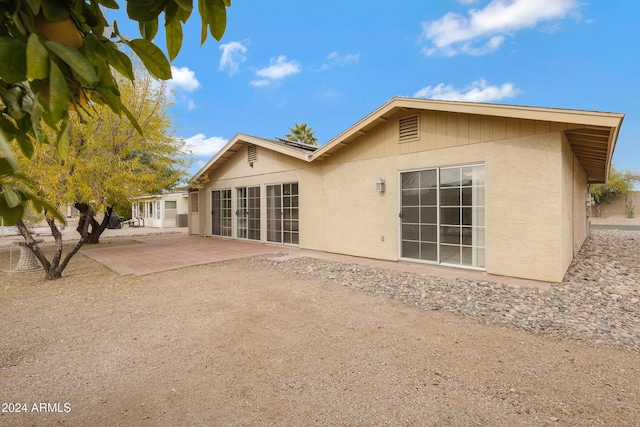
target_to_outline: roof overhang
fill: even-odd
[[[586,172],[588,183],[604,183],[608,178],[613,153],[624,116],[623,114],[591,111],[466,102],[431,100],[397,97],[392,99],[319,148],[314,151],[308,151],[274,141],[243,134],[237,134],[208,162],[191,179],[196,180],[204,174],[213,172],[246,145],[253,144],[307,162],[323,160],[380,124],[396,116],[401,112],[420,111],[430,111],[500,117],[566,124],[564,133],[578,160]]]
[[[450,101],[431,100],[396,97],[391,100],[331,140],[309,156],[313,160],[326,158],[362,135],[366,134],[372,128],[396,115],[401,111],[434,111],[491,116],[569,124],[565,134],[579,161],[587,173],[589,183],[605,182],[608,177],[613,153],[624,114],[577,110],[548,108]]]
[[[240,150],[244,146],[252,144],[258,146],[295,158],[305,161],[311,161],[309,153],[283,144],[279,144],[267,139],[259,138],[254,136],[243,134],[236,134],[220,151],[193,176],[191,180],[194,181],[201,177],[206,172],[211,173],[217,169]]]

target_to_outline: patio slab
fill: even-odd
[[[547,290],[551,287],[551,283],[488,274],[484,272],[417,263],[388,261],[357,257],[262,243],[227,239],[173,234],[138,237],[135,244],[119,246],[94,248],[80,250],[83,254],[104,265],[111,270],[121,275],[146,275],[191,266],[279,252],[286,253],[288,257],[309,257],[346,263],[351,263],[451,279],[462,278],[471,280],[492,282],[525,287],[532,287]]]

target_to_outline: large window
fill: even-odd
[[[485,267],[485,182],[484,165],[472,165],[470,166],[439,168],[401,173],[401,257],[435,262],[452,265],[460,265],[481,268]]]
[[[223,190],[216,190],[212,191],[212,235],[231,237],[232,228],[231,191],[230,189],[225,189]]]

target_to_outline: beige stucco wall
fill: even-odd
[[[568,126],[529,121],[440,113],[424,113],[420,115],[420,135],[417,140],[401,144],[397,143],[397,120],[390,119],[357,138],[329,157],[309,163],[258,147],[258,160],[251,168],[248,163],[245,146],[211,175],[201,194],[200,224],[207,222],[201,234],[210,235],[211,189],[262,185],[262,204],[266,206],[265,184],[298,181],[300,196],[300,247],[380,259],[397,260],[399,256],[399,172],[407,170],[482,163],[486,170],[486,271],[495,274],[549,281],[561,281],[576,246],[580,245],[586,235],[586,214],[573,209],[579,194],[586,186],[586,177],[574,158],[561,130]],[[376,192],[376,182],[380,177],[386,181],[386,192]],[[266,230],[266,219],[263,214],[262,230]]]

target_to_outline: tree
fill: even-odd
[[[66,162],[69,158],[70,141],[68,130],[70,109],[86,113],[96,105],[105,105],[118,115],[124,114],[141,134],[140,127],[127,107],[122,103],[116,73],[131,81],[135,79],[132,63],[125,51],[129,50],[135,53],[152,76],[161,80],[171,79],[170,60],[175,59],[182,46],[182,25],[191,17],[193,0],[127,0],[127,16],[139,24],[140,38],[131,39],[121,34],[116,21],[109,25],[101,8],[119,9],[116,0],[0,0],[0,215],[8,225],[17,224],[30,202],[36,210],[46,210],[50,216],[65,220],[35,195],[33,189],[38,186],[20,173],[10,141],[15,141],[22,155],[30,159],[34,152],[34,143],[54,145],[58,158]],[[231,0],[198,0],[198,11],[202,22],[201,44],[205,42],[209,33],[219,41],[226,27],[226,8],[231,6]],[[164,14],[165,41],[169,59],[153,41],[159,29],[159,15]]]
[[[314,136],[315,131],[305,123],[299,124],[296,121],[294,127],[288,127],[291,133],[284,136],[289,140],[315,146],[317,145],[317,140]]]
[[[81,117],[72,112],[69,125],[70,154],[68,162],[60,162],[51,147],[46,145],[38,146],[31,160],[22,157],[23,164],[29,167],[27,175],[35,181],[41,183],[38,194],[54,205],[73,204],[82,212],[88,212],[90,224],[87,243],[97,243],[99,236],[108,224],[108,214],[99,225],[93,216],[97,212],[106,212],[117,205],[122,206],[130,203],[131,198],[147,193],[157,192],[169,188],[186,179],[186,161],[183,155],[184,140],[175,137],[168,110],[170,103],[164,87],[158,84],[139,67],[136,71],[136,85],[126,81],[120,83],[123,99],[144,132],[142,137],[126,118],[113,114],[107,107],[96,106],[94,115]]]
[[[610,199],[622,195],[629,194],[633,189],[635,183],[640,183],[640,175],[639,173],[629,169],[625,170],[619,170],[612,166],[608,181],[604,184],[594,184],[590,185],[590,193],[593,197],[596,203],[597,215],[600,216],[601,212],[601,205]]]
[[[150,192],[157,192],[175,185],[186,178],[183,139],[175,137],[168,112],[169,104],[164,87],[156,84],[151,77],[138,69],[136,86],[127,81],[122,84],[122,98],[143,130],[144,137],[136,131],[129,121],[113,113],[106,107],[96,107],[96,114],[84,117],[81,124],[79,114],[72,113],[69,126],[70,154],[68,161],[62,162],[57,158],[54,147],[44,144],[37,145],[30,160],[23,156],[20,160],[29,167],[27,174],[29,179],[41,183],[36,194],[56,207],[65,204],[74,204],[81,214],[78,229],[80,239],[72,250],[62,259],[62,239],[55,239],[55,257],[49,262],[35,242],[32,249],[43,266],[47,278],[54,279],[60,277],[68,262],[84,243],[98,243],[99,237],[107,226],[114,205],[128,203],[131,198]],[[27,241],[35,241],[21,219],[16,225]],[[46,219],[54,236],[61,234],[55,220]],[[103,219],[99,222],[96,218],[96,213],[103,213]]]

